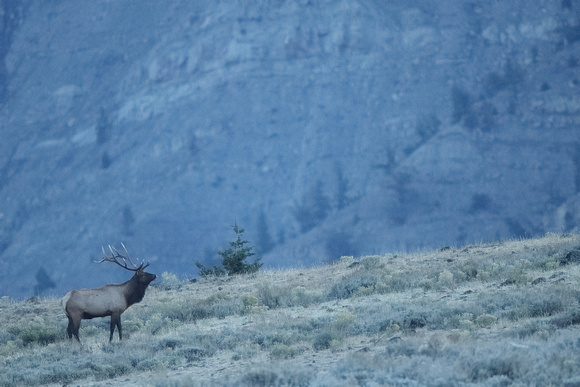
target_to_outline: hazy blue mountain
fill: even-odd
[[[117,267],[95,264],[103,245],[124,243],[135,258],[151,261],[151,272],[170,271],[189,278],[197,274],[194,262],[217,263],[217,251],[235,237],[230,227],[236,222],[246,229],[245,237],[254,245],[266,267],[312,265],[350,255],[374,254],[456,245],[573,230],[580,224],[580,50],[580,4],[574,1],[467,2],[463,1],[318,1],[292,0],[271,2],[122,0],[61,1],[3,0],[0,9],[0,295],[27,297],[39,289],[61,295],[69,289],[123,280],[130,275]]]

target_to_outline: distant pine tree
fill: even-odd
[[[101,158],[101,168],[104,169],[108,169],[111,164],[111,160],[109,156],[107,151],[104,151]]]
[[[270,251],[275,247],[275,243],[269,231],[269,228],[267,222],[266,216],[263,210],[259,214],[257,225],[258,238],[257,239],[259,251],[260,254],[264,254]]]
[[[122,231],[124,235],[128,236],[132,236],[133,232],[132,228],[135,222],[135,218],[133,214],[133,212],[130,205],[126,205],[123,209],[122,216]]]
[[[342,168],[340,164],[336,164],[335,169],[337,177],[337,184],[336,207],[339,209],[343,209],[348,205],[350,201],[347,195],[349,183],[347,178],[345,178]]]
[[[110,129],[111,125],[106,114],[105,109],[101,106],[99,117],[96,128],[97,141],[97,145],[101,145],[108,141]]]
[[[35,296],[38,296],[48,289],[56,287],[56,285],[50,277],[44,268],[41,268],[37,271],[36,276],[37,283],[34,287],[34,292]]]
[[[331,209],[329,198],[323,193],[323,183],[318,179],[315,184],[311,188],[303,197],[301,203],[295,203],[293,214],[300,226],[301,232],[306,233],[322,222],[327,216]]]

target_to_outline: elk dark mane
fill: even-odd
[[[131,283],[128,280],[125,284],[127,285],[126,290],[124,294],[128,305],[133,305],[133,304],[141,302],[144,297],[146,289],[150,283],[140,283],[137,281]]]

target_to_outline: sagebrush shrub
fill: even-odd
[[[346,277],[340,282],[335,284],[330,291],[329,296],[332,299],[344,299],[352,297],[358,291],[365,288],[374,290],[378,282],[378,278],[374,275],[370,274],[366,271],[361,273],[354,273]]]
[[[27,345],[33,343],[38,343],[44,345],[54,342],[63,335],[59,327],[49,323],[46,323],[42,317],[35,317],[33,320],[22,325],[10,327],[8,331],[12,334],[21,338],[24,344]]]
[[[328,349],[331,347],[331,343],[333,339],[332,335],[328,332],[324,332],[316,336],[313,344],[313,348],[317,351]]]

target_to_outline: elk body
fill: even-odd
[[[141,301],[149,284],[156,279],[156,275],[144,271],[148,264],[141,263],[138,267],[131,261],[128,255],[122,255],[114,248],[109,246],[112,255],[104,257],[100,262],[113,262],[126,269],[135,272],[131,279],[121,284],[110,284],[94,289],[88,289],[72,290],[61,300],[69,321],[67,331],[69,339],[75,338],[79,341],[79,331],[82,319],[111,316],[110,325],[110,341],[112,341],[114,331],[116,326],[119,334],[119,340],[122,340],[121,315],[128,307]],[[131,262],[132,268],[128,266],[127,261]]]

